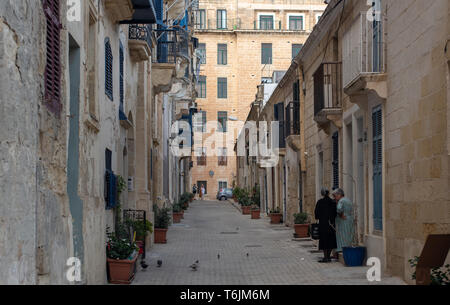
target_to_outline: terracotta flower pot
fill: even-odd
[[[154,231],[154,235],[155,241],[153,242],[157,243],[161,243],[163,244],[167,243],[166,236],[167,231],[168,229],[155,228]]]
[[[270,217],[271,219],[270,223],[273,224],[277,224],[281,223],[282,215],[281,213],[270,213]]]
[[[240,207],[242,208],[242,214],[245,215],[250,215],[251,211],[251,207],[249,206],[244,206]]]
[[[260,209],[256,210],[251,210],[251,219],[260,219]]]
[[[181,219],[183,215],[183,213],[181,212],[173,212],[173,223],[180,223]]]
[[[296,237],[301,238],[307,237],[309,236],[308,232],[309,226],[309,224],[294,224],[294,226]]]
[[[119,260],[107,258],[107,260],[109,271],[109,282],[116,284],[130,284],[134,278],[136,267],[136,262],[138,255],[135,255],[134,260]]]

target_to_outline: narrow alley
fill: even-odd
[[[228,201],[204,201],[196,200],[191,203],[181,223],[172,225],[167,234],[167,244],[155,244],[145,261],[149,264],[145,271],[138,270],[133,284],[160,285],[231,285],[296,284],[374,284],[366,280],[367,267],[346,267],[340,263],[321,264],[317,262],[323,253],[311,253],[315,248],[312,240],[293,241],[292,229],[281,225],[271,225],[265,217],[254,221],[247,215],[243,215]],[[378,284],[404,284],[399,278],[383,278]],[[198,259],[198,270],[193,271],[190,267]],[[157,260],[162,260],[162,267],[157,267]]]

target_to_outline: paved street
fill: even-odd
[[[249,215],[242,215],[229,201],[194,201],[186,212],[181,224],[175,224],[170,227],[167,236],[168,244],[156,244],[147,255],[147,262],[150,266],[144,271],[139,270],[133,284],[296,284],[371,284],[366,279],[366,271],[369,267],[346,267],[338,262],[323,264],[316,262],[321,257],[321,253],[311,253],[315,248],[312,241],[293,241],[293,228],[287,228],[283,225],[270,225],[267,217],[257,220],[251,220]],[[383,278],[380,284],[403,284],[402,280],[395,278]],[[189,267],[195,260],[199,260],[199,267],[197,271],[192,271]],[[156,266],[156,262],[160,258],[163,262],[161,269]]]

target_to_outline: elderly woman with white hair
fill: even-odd
[[[342,252],[342,247],[348,247],[352,246],[354,235],[354,225],[353,204],[350,199],[346,198],[342,189],[339,188],[334,190],[332,194],[337,204],[336,229],[336,233],[337,247],[336,252]]]

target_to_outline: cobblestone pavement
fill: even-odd
[[[173,284],[177,285],[214,284],[223,285],[256,284],[375,284],[367,281],[366,276],[367,267],[346,267],[338,262],[323,264],[316,261],[322,257],[321,253],[310,253],[315,249],[313,241],[293,241],[293,229],[280,225],[270,225],[267,216],[257,220],[252,220],[249,215],[242,215],[229,201],[195,201],[191,203],[181,223],[172,225],[167,232],[167,244],[155,244],[148,253],[146,261],[149,266],[144,272],[139,267],[133,284]],[[382,278],[381,284],[405,284],[399,278]],[[198,270],[194,272],[188,267],[199,259]],[[164,262],[159,269],[155,264],[159,258]]]

